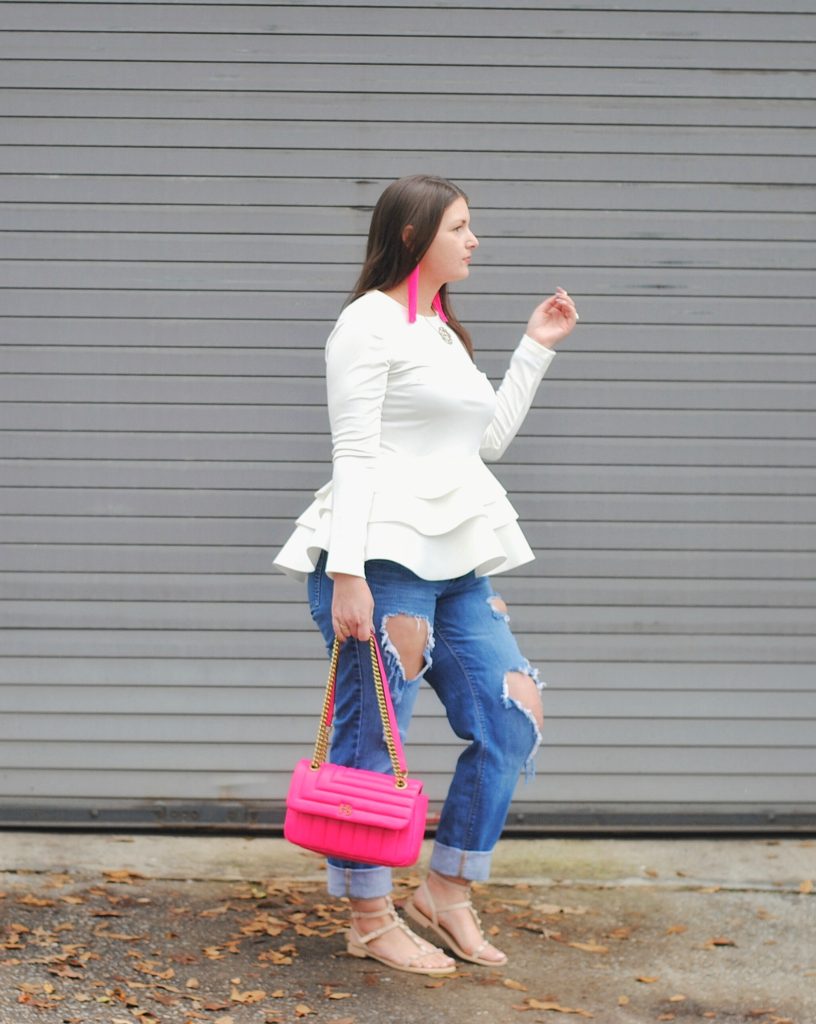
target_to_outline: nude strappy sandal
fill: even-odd
[[[427,882],[423,881],[419,888],[423,889],[431,912],[430,918],[415,905],[413,896],[405,903],[405,913],[420,925],[435,932],[442,940],[458,957],[481,966],[498,967],[504,966],[508,961],[506,954],[502,954],[502,959],[494,960],[485,958],[481,955],[491,943],[485,938],[482,924],[478,914],[471,903],[469,888],[464,887],[468,897],[464,900],[441,907],[437,906]],[[466,952],[450,932],[438,920],[439,914],[466,907],[472,915],[482,936],[483,941],[474,951]]]
[[[347,934],[347,952],[352,956],[360,958],[369,957],[397,970],[413,973],[432,975],[447,975],[455,972],[457,966],[453,964],[446,967],[429,967],[418,964],[422,959],[432,953],[443,953],[440,949],[427,943],[415,934],[397,914],[390,896],[386,896],[386,909],[367,912],[355,911],[351,913],[352,920],[365,918],[390,917],[389,922],[381,927],[365,934],[358,932],[353,923]],[[401,962],[387,957],[370,948],[368,943],[396,928],[402,929],[413,940],[419,951],[415,956]]]

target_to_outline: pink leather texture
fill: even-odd
[[[408,779],[405,789],[396,789],[392,775],[325,763],[314,771],[308,758],[297,763],[290,785],[284,827],[284,837],[295,844],[314,851],[342,859],[387,866],[409,866],[417,861],[425,830],[428,802],[420,780]]]

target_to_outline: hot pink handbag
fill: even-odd
[[[409,866],[417,862],[425,830],[428,802],[421,781],[407,778],[408,773],[380,651],[373,633],[370,639],[371,662],[386,744],[394,775],[326,763],[333,709],[340,641],[335,637],[317,738],[312,759],[300,759],[294,771],[287,796],[284,829],[285,838],[294,844],[319,853],[341,859],[388,866]]]

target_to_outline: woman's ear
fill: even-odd
[[[412,247],[412,242],[415,234],[413,225],[408,224],[403,230],[401,238],[404,244],[410,251]]]

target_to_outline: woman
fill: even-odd
[[[421,680],[425,678],[440,698],[456,735],[471,742],[460,756],[439,821],[428,875],[405,907],[409,918],[436,934],[459,957],[484,966],[502,966],[508,957],[486,940],[469,896],[470,881],[488,879],[492,850],[501,833],[521,768],[531,769],[543,722],[539,680],[511,634],[503,603],[492,589],[487,575],[508,570],[534,558],[502,488],[483,462],[499,459],[518,430],[560,342],[578,320],[573,300],[560,288],[534,310],[498,393],[474,364],[471,337],[452,312],[447,285],[469,277],[471,256],[479,243],[471,229],[467,198],[455,184],[437,177],[418,175],[396,180],[382,194],[372,216],[365,263],[352,295],[326,342],[327,388],[333,445],[333,475],[301,517],[274,564],[308,583],[310,609],[329,649],[336,634],[344,642],[339,659],[334,733],[330,758],[335,763],[390,772],[368,659],[368,638],[373,631],[380,638],[401,736],[405,737]],[[441,974],[453,972],[456,961],[415,934],[393,909],[389,868],[329,859],[329,893],[350,898],[352,918],[347,951],[412,973]]]

